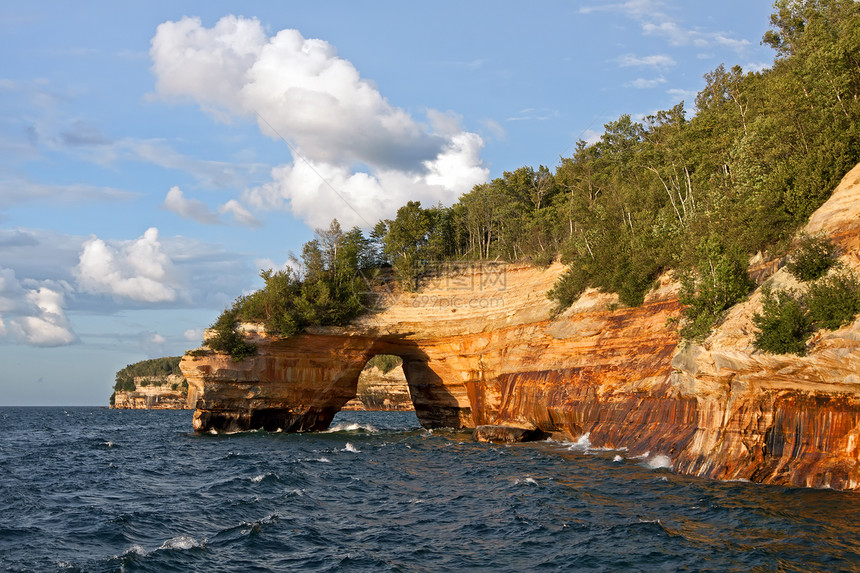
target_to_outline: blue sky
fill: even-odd
[[[411,199],[449,204],[475,184],[525,165],[555,167],[579,139],[598,138],[604,124],[627,112],[637,119],[685,100],[690,111],[705,74],[721,63],[751,70],[771,66],[774,53],[760,44],[771,10],[770,2],[666,0],[538,2],[527,8],[521,1],[426,2],[53,2],[7,3],[0,18],[0,310],[0,405],[106,405],[116,370],[141,359],[178,354],[199,345],[201,333],[234,298],[259,286],[259,269],[283,265],[318,228],[337,216],[345,226],[373,224]]]

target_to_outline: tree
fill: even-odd
[[[765,285],[762,290],[762,299],[763,309],[761,314],[757,313],[753,316],[753,322],[759,330],[754,340],[754,345],[757,349],[767,352],[778,354],[794,354],[803,355],[806,351],[806,341],[811,333],[812,329],[811,323],[801,300],[796,294],[789,291],[773,291]]]
[[[404,206],[399,208],[395,220],[387,222],[388,232],[385,238],[385,254],[391,261],[404,283],[411,288],[417,288],[418,279],[426,268],[427,260],[427,248],[432,220],[430,214],[421,207],[420,201],[410,201]]]

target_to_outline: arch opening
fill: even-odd
[[[415,411],[410,390],[403,368],[403,358],[392,354],[376,354],[367,361],[358,378],[355,397],[345,404],[342,410],[393,411]]]

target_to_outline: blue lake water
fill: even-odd
[[[0,408],[0,571],[404,571],[860,571],[860,494],[711,481],[672,474],[661,457],[630,459],[621,451],[593,451],[584,439],[576,444],[548,442],[503,446],[473,443],[468,433],[421,429],[412,413],[345,412],[338,415],[330,432],[298,435],[257,432],[223,435],[194,434],[189,411],[118,411],[94,408]]]

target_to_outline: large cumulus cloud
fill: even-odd
[[[67,318],[65,311],[65,297],[71,286],[64,282],[48,281],[19,280],[13,270],[8,268],[0,268],[0,337],[11,336],[22,343],[47,347],[60,346],[75,343],[78,339]]]
[[[86,293],[111,295],[115,298],[141,302],[159,303],[176,301],[181,289],[172,260],[164,251],[158,237],[158,229],[150,228],[139,239],[110,244],[94,236],[83,245],[75,272],[79,289]]]
[[[389,215],[408,198],[432,203],[453,201],[461,193],[487,178],[488,173],[478,155],[484,143],[478,135],[452,126],[451,118],[439,122],[440,113],[429,111],[424,122],[388,102],[372,83],[362,78],[352,63],[338,57],[334,47],[322,40],[305,38],[296,30],[282,30],[270,38],[257,20],[227,15],[208,29],[196,17],[163,23],[158,28],[150,50],[158,95],[164,98],[189,99],[225,122],[236,116],[256,117],[262,132],[289,141],[294,162],[273,169],[271,183],[246,191],[242,201],[258,209],[287,209],[315,225],[324,224],[335,215],[347,224],[372,224],[378,218]]]

